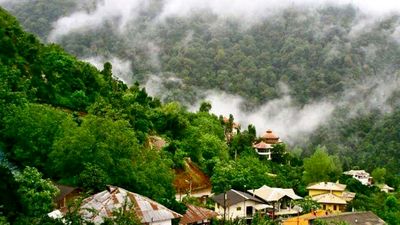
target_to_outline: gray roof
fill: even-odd
[[[148,223],[169,220],[183,216],[150,199],[141,195],[134,193],[118,187],[109,186],[107,190],[104,191],[91,196],[83,200],[80,212],[83,218],[96,224],[99,224],[103,222],[103,218],[108,217],[112,217],[114,211],[126,206],[131,207],[142,223]]]
[[[226,192],[226,206],[229,207],[229,206],[237,204],[237,203],[250,200],[259,203],[263,203],[265,202],[255,196],[253,196],[250,194],[232,189]],[[223,206],[224,204],[224,193],[222,193],[220,194],[212,197],[212,198],[214,201]]]
[[[373,213],[369,211],[366,212],[351,212],[334,215],[325,216],[312,219],[313,220],[320,220],[330,222],[346,222],[351,225],[383,225],[387,223]]]

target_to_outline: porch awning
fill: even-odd
[[[257,204],[259,205],[255,205],[255,209],[258,210],[260,210],[268,208],[274,208],[270,205],[266,204]]]

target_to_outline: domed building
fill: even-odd
[[[273,133],[271,129],[268,129],[259,139],[259,141],[254,143],[253,146],[258,155],[268,157],[268,161],[272,159],[272,155],[271,150],[272,149],[274,144],[277,144],[282,143],[279,137],[274,133]]]
[[[274,133],[273,133],[271,129],[268,129],[261,138],[261,140],[268,144],[276,144],[281,143],[281,141],[279,137],[280,136],[278,136]]]

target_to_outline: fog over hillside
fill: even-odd
[[[165,101],[177,100],[195,111],[203,100],[208,100],[213,104],[212,113],[225,115],[232,114],[242,125],[255,124],[259,135],[269,128],[275,130],[284,139],[291,143],[295,143],[328,122],[336,110],[348,110],[347,117],[352,118],[377,110],[382,113],[389,113],[398,106],[392,97],[399,85],[399,67],[400,21],[399,17],[400,3],[392,1],[354,0],[323,1],[309,0],[300,1],[278,0],[265,1],[261,0],[248,1],[242,0],[117,0],[86,0],[71,6],[69,11],[50,22],[51,26],[42,36],[46,41],[59,43],[70,52],[102,69],[102,64],[109,60],[113,65],[114,75],[129,84],[139,81],[151,95],[157,96]],[[39,0],[28,0],[19,2],[0,0],[0,3],[18,12],[22,11],[22,4],[35,4]]]

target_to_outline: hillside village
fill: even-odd
[[[377,21],[367,33],[354,39],[348,39],[352,24],[361,16],[353,7],[329,7],[311,11],[284,10],[272,21],[268,20],[241,33],[237,22],[228,20],[221,28],[207,24],[217,16],[215,14],[195,15],[188,21],[173,17],[156,27],[162,61],[156,70],[142,61],[148,52],[118,45],[126,41],[115,37],[119,32],[114,27],[118,21],[106,21],[106,30],[80,30],[66,41],[78,39],[80,43],[69,44],[67,52],[59,43],[45,43],[33,34],[25,32],[22,26],[41,27],[52,24],[42,18],[42,10],[50,10],[52,17],[63,16],[75,0],[37,0],[23,2],[11,9],[18,11],[18,19],[0,6],[0,225],[114,225],[163,224],[342,225],[400,224],[400,184],[399,137],[400,123],[399,94],[396,81],[387,78],[383,84],[393,84],[394,88],[373,84],[373,89],[361,85],[368,93],[361,97],[367,99],[376,93],[375,86],[392,89],[389,99],[377,99],[382,103],[390,100],[391,108],[384,112],[376,109],[365,110],[354,104],[359,98],[351,99],[351,104],[334,110],[330,120],[306,134],[297,131],[304,143],[296,145],[284,138],[284,134],[277,133],[273,123],[241,125],[233,115],[215,115],[210,101],[199,101],[200,106],[191,110],[184,103],[150,95],[139,77],[145,74],[161,74],[161,69],[165,69],[169,81],[176,81],[171,74],[182,76],[182,82],[163,84],[172,96],[183,93],[182,98],[195,102],[188,83],[209,87],[217,86],[248,98],[242,107],[249,109],[265,101],[276,103],[282,96],[290,101],[289,111],[295,111],[294,117],[322,113],[310,106],[315,102],[340,99],[346,90],[343,85],[375,78],[382,72],[398,75],[400,46],[391,36],[400,20],[395,16]],[[122,56],[131,57],[133,64],[132,73],[139,81],[126,84],[114,73],[113,64],[105,60],[99,68],[77,58],[74,50],[107,52],[112,49],[100,46],[103,40]],[[152,1],[151,10],[140,15],[139,28],[156,14],[160,1]],[[183,45],[187,27],[195,27],[193,40]],[[277,83],[288,83],[292,90],[281,94]],[[370,42],[374,44],[376,55],[364,53]],[[322,36],[310,29],[328,30]],[[278,115],[285,105],[276,104]],[[141,29],[126,32],[136,36]],[[93,34],[99,42],[91,43],[90,38]],[[301,121],[300,125],[306,126],[309,119]],[[299,18],[311,20],[303,24]],[[31,19],[32,14],[42,19]],[[353,107],[360,112],[354,115]],[[332,95],[322,96],[326,91]]]
[[[291,188],[270,187],[265,184],[258,188],[240,191],[240,190],[231,189],[219,194],[213,193],[210,178],[199,169],[197,165],[187,158],[183,169],[175,170],[176,175],[174,183],[177,201],[185,203],[187,210],[183,215],[179,214],[152,200],[140,195],[115,186],[107,186],[106,190],[83,199],[80,206],[79,213],[85,220],[97,224],[102,224],[105,218],[112,217],[114,211],[131,206],[128,210],[134,211],[140,223],[145,224],[172,224],[178,222],[183,225],[190,224],[213,224],[217,221],[224,223],[238,223],[251,224],[260,217],[265,217],[273,223],[285,225],[297,224],[306,225],[311,225],[318,221],[334,221],[352,225],[364,224],[368,225],[372,224],[376,225],[387,224],[371,211],[355,211],[349,205],[357,193],[347,191],[345,183],[323,181],[312,183],[307,186],[308,195],[301,197]],[[62,219],[68,212],[67,206],[80,196],[81,189],[61,185],[57,185],[61,192],[56,198],[57,208],[47,216],[57,219]],[[254,150],[259,156],[272,161],[274,145],[283,143],[279,137],[269,129],[252,145]],[[342,173],[353,178],[365,186],[369,187],[373,185],[373,180],[369,173],[363,170],[351,170]],[[227,142],[240,132],[240,125],[236,123],[231,123],[232,128],[226,139]],[[380,190],[387,193],[395,190],[384,184],[379,186]],[[167,143],[162,141],[163,145],[158,147],[166,147]],[[223,123],[228,123],[225,116]],[[155,138],[159,144],[159,139]]]

